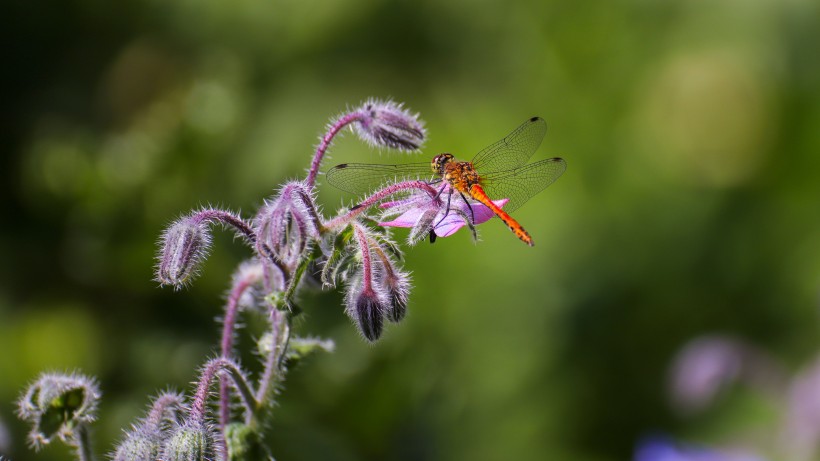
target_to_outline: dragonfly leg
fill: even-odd
[[[451,196],[452,198],[453,192],[451,188],[448,193],[447,204],[446,210],[445,213],[438,223],[437,223],[433,226],[433,230],[439,225],[440,225],[450,212]]]
[[[442,185],[442,187],[441,187],[436,195],[433,200],[437,200],[439,198],[446,188],[446,185]]]
[[[463,193],[459,191],[459,193],[470,211],[471,219],[472,223],[475,224],[475,220],[474,211],[472,206],[466,197]]]

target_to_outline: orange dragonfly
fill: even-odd
[[[532,197],[553,183],[566,170],[566,161],[561,158],[551,158],[527,164],[527,162],[540,145],[546,132],[546,123],[541,117],[532,117],[504,138],[480,151],[471,161],[457,161],[451,153],[437,154],[430,163],[380,164],[347,163],[338,165],[329,170],[326,175],[328,182],[338,189],[357,195],[365,194],[386,183],[415,179],[425,181],[432,185],[443,183],[439,191],[441,195],[449,185],[447,210],[444,215],[449,212],[450,198],[454,191],[459,193],[464,201],[470,206],[469,197],[487,207],[506,224],[519,239],[531,246],[534,242],[528,232],[508,214],[521,206]],[[492,200],[508,199],[503,209],[497,205]],[[431,230],[431,242],[436,234]]]

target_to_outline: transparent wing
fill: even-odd
[[[546,123],[541,117],[532,117],[504,138],[482,150],[473,158],[472,163],[480,175],[499,171],[505,171],[517,168],[525,164],[537,149],[544,137],[547,129]]]
[[[383,164],[346,163],[335,166],[326,172],[327,182],[334,187],[343,191],[359,196],[370,193],[388,183],[417,179],[429,182],[435,178],[429,163]]]
[[[509,213],[518,208],[535,195],[553,183],[566,169],[566,161],[561,158],[552,158],[539,161],[516,169],[492,173],[482,176],[480,183],[487,195],[493,200],[508,198],[509,202],[502,208]]]

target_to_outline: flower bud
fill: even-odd
[[[92,378],[74,373],[69,375],[57,374],[43,374],[31,385],[26,390],[18,402],[18,416],[33,426],[29,434],[29,441],[36,447],[50,443],[56,435],[60,440],[67,440],[73,437],[76,427],[95,421],[100,392],[98,385]]]
[[[181,425],[177,426],[165,442],[160,459],[164,461],[212,461],[218,459],[221,444],[217,440],[218,436],[215,430],[204,422],[189,420]]]
[[[382,279],[382,283],[390,300],[390,305],[387,314],[388,319],[394,322],[399,322],[406,316],[410,287],[410,279],[408,274],[402,271],[394,269],[391,273],[386,271]]]
[[[259,244],[266,246],[278,260],[289,267],[294,267],[310,242],[318,236],[318,225],[313,196],[302,183],[292,182],[283,187],[278,196],[272,201],[267,203],[259,210],[254,221],[255,230],[259,240]]]
[[[386,310],[385,305],[380,296],[371,288],[350,289],[347,298],[347,306],[346,311],[357,326],[364,337],[369,341],[374,342],[380,337],[383,329],[383,322]]]
[[[133,430],[128,432],[125,438],[117,447],[115,452],[112,457],[112,461],[153,461],[158,460],[162,446],[162,440],[159,432],[151,432],[144,429],[144,427],[135,427]]]
[[[151,407],[146,416],[142,419],[127,432],[124,439],[117,447],[112,457],[113,461],[155,461],[160,455],[165,432],[178,423],[177,417],[184,405],[184,397],[180,394],[166,391],[159,394],[153,401]]]
[[[227,451],[226,459],[234,461],[242,461],[273,460],[258,428],[240,423],[230,423],[225,428],[225,436]]]
[[[381,101],[372,99],[365,102],[358,112],[360,116],[359,121],[355,126],[356,132],[360,138],[369,144],[378,147],[386,147],[401,150],[418,150],[425,140],[425,131],[423,125],[418,119],[418,115],[413,115],[399,104],[392,101]]]
[[[210,248],[211,238],[206,221],[198,219],[194,214],[175,221],[162,235],[160,245],[160,252],[157,258],[156,279],[163,285],[173,285],[177,290],[189,282],[196,276],[198,268],[204,260]]]

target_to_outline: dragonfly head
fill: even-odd
[[[434,173],[441,174],[445,173],[443,169],[445,165],[454,159],[454,155],[447,153],[443,153],[435,156],[431,163],[431,168]]]

